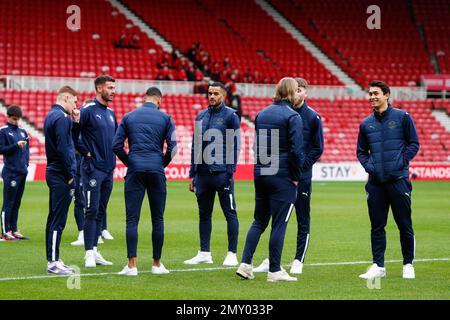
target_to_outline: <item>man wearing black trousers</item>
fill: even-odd
[[[286,230],[297,196],[297,186],[302,174],[302,169],[305,157],[303,146],[303,125],[301,116],[291,108],[298,99],[298,85],[296,80],[292,78],[282,78],[277,86],[274,103],[259,112],[255,120],[255,139],[256,147],[255,151],[256,163],[254,167],[255,201],[254,220],[248,232],[241,263],[236,274],[245,279],[254,279],[252,259],[260,238],[272,217],[272,225],[269,243],[269,271],[266,280],[270,282],[285,281],[297,281],[296,277],[291,277],[281,266],[281,258]]]
[[[380,81],[372,81],[369,86],[369,100],[374,112],[363,120],[359,129],[357,148],[357,157],[369,176],[365,189],[367,194],[367,201],[371,226],[371,237],[373,264],[366,273],[360,275],[361,278],[368,279],[386,277],[386,270],[384,266],[384,255],[386,247],[385,227],[387,223],[389,208],[391,206],[395,222],[399,228],[403,260],[403,278],[410,279],[416,278],[413,265],[415,250],[415,241],[411,216],[411,201],[412,185],[409,179],[409,163],[419,151],[419,141],[413,120],[408,112],[395,108],[389,103],[390,89],[388,85]]]
[[[112,143],[117,127],[117,123],[114,111],[108,107],[109,103],[113,100],[115,93],[115,79],[107,75],[101,75],[95,79],[94,83],[96,91],[96,97],[94,102],[88,104],[81,109],[80,120],[80,135],[78,140],[77,149],[82,156],[81,169],[81,180],[83,188],[85,203],[84,240],[85,252],[85,267],[90,268],[96,267],[96,265],[112,265],[113,263],[104,259],[97,249],[98,240],[103,228],[102,223],[113,187],[113,173],[116,163],[116,157],[112,149]]]
[[[29,238],[23,236],[17,228],[18,214],[25,186],[29,162],[29,150],[28,135],[26,131],[18,126],[19,122],[22,117],[22,112],[19,106],[12,105],[7,108],[8,123],[4,126],[0,128],[0,154],[3,154],[4,162],[2,173],[3,185],[3,204],[1,214],[1,224],[2,228],[1,233],[3,241],[24,240]]]
[[[192,258],[183,262],[186,264],[213,263],[210,248],[210,243],[212,228],[212,215],[216,193],[218,194],[221,206],[227,222],[228,252],[223,262],[223,266],[234,266],[238,264],[236,253],[237,252],[238,232],[239,226],[234,195],[234,181],[233,176],[235,171],[239,153],[240,133],[240,121],[235,109],[228,108],[224,103],[226,92],[226,88],[222,83],[216,82],[210,85],[208,89],[209,105],[207,109],[202,111],[197,115],[191,153],[191,166],[189,175],[191,179],[189,189],[196,194],[199,212],[200,251]]]
[[[71,117],[73,109],[76,108],[77,96],[77,92],[69,86],[64,86],[58,91],[57,102],[53,105],[51,110],[47,115],[44,123],[45,145],[47,161],[46,175],[46,179],[49,190],[49,211],[46,228],[46,241],[47,273],[68,275],[73,273],[73,270],[65,265],[59,258],[59,248],[63,231],[66,225],[68,210],[74,193],[75,183],[74,179],[76,170],[75,152],[72,133],[72,121]]]
[[[296,254],[290,270],[291,274],[302,274],[303,269],[303,265],[310,240],[310,209],[312,190],[312,168],[315,162],[319,159],[323,152],[324,143],[322,126],[322,122],[319,114],[309,106],[306,100],[308,83],[304,78],[295,78],[298,84],[298,101],[295,102],[294,109],[301,115],[303,122],[303,133],[305,157],[304,165],[302,169],[302,175],[297,188],[297,199],[295,203],[295,207],[297,220],[297,239]],[[253,270],[255,272],[269,272],[269,259],[265,259],[261,265]]]
[[[162,100],[162,93],[157,87],[151,87],[146,92],[142,106],[124,116],[119,126],[113,142],[113,150],[122,162],[128,167],[125,179],[126,232],[128,263],[119,274],[129,276],[134,276],[138,275],[137,263],[138,225],[143,201],[146,191],[149,199],[152,221],[153,266],[151,272],[155,274],[165,274],[170,273],[160,261],[161,259],[164,236],[164,214],[166,199],[166,180],[164,172],[164,168],[169,164],[176,153],[176,145],[175,128],[172,118],[165,113],[159,110]],[[128,139],[129,149],[128,155],[124,149],[124,143]],[[163,144],[167,143],[167,150],[163,155]]]

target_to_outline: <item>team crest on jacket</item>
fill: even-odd
[[[388,123],[388,127],[391,129],[394,129],[396,126],[396,121],[391,121]]]
[[[89,184],[91,187],[95,187],[97,182],[96,181],[95,179],[91,179],[89,182]]]
[[[15,180],[13,180],[10,182],[10,186],[12,187],[16,187],[17,183]]]
[[[223,118],[219,118],[216,120],[218,125],[223,125],[224,123],[224,119]]]

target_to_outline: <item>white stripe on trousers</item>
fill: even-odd
[[[303,263],[306,252],[309,245],[309,241],[310,235],[308,232],[306,241],[304,251],[302,255],[301,261],[299,262]]]
[[[92,191],[87,191],[87,204],[86,208],[89,208],[90,206],[90,192]]]
[[[6,233],[5,218],[5,213],[3,210],[1,215],[2,225],[2,230],[4,234]]]
[[[294,204],[291,204],[289,208],[287,216],[285,220],[285,222],[288,222],[292,211],[294,206]]]
[[[234,210],[233,203],[233,197],[231,193],[229,195],[230,201],[230,205],[232,210]]]
[[[52,242],[52,261],[56,261],[56,249],[57,235],[57,231],[55,231],[57,230],[53,231]]]

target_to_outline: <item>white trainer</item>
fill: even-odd
[[[197,264],[202,263],[212,264],[213,262],[212,257],[210,252],[206,252],[198,251],[197,255],[191,259],[187,260],[184,261],[184,264],[193,265]]]
[[[269,269],[270,263],[268,258],[266,258],[259,266],[253,269],[253,272],[257,272],[255,273],[262,272],[269,272]]]
[[[415,277],[415,272],[414,268],[412,264],[407,264],[403,266],[403,273],[402,277],[405,279],[414,279]]]
[[[255,278],[253,274],[253,267],[251,264],[241,263],[239,266],[239,267],[236,272],[237,275],[244,279],[246,279],[251,280]]]
[[[114,240],[114,238],[110,233],[109,231],[105,229],[105,230],[102,231],[101,236],[106,240]]]
[[[80,231],[78,237],[76,241],[71,242],[71,245],[76,246],[84,246],[84,231],[82,231],[84,230]]]
[[[281,271],[275,272],[268,272],[267,277],[267,281],[269,282],[288,281],[297,281],[297,279],[296,277],[292,277],[283,269],[279,270]]]
[[[88,268],[95,268],[96,266],[95,255],[93,250],[87,250],[85,256],[85,267]]]
[[[296,259],[295,259],[291,266],[290,273],[295,274],[302,274],[303,264],[303,263]]]
[[[378,266],[378,265],[374,263],[368,270],[366,273],[359,275],[360,278],[365,279],[370,279],[386,277],[386,269]]]
[[[230,252],[228,252],[226,258],[224,259],[223,266],[237,266],[239,264],[236,253]]]
[[[104,244],[104,242],[102,238],[102,236],[99,236],[97,243],[100,244]]]
[[[160,275],[165,274],[169,274],[170,272],[170,271],[166,269],[164,265],[161,262],[159,267],[155,266],[152,266],[151,274],[158,274]]]
[[[94,249],[95,264],[100,265],[106,266],[113,265],[113,263],[104,259],[100,252]]]
[[[72,270],[68,268],[60,261],[55,261],[51,262],[48,262],[47,265],[47,273],[51,274],[66,275],[71,275],[74,273],[73,270]]]
[[[119,275],[132,276],[136,276],[138,275],[138,271],[137,267],[131,268],[128,267],[128,263],[118,274]]]

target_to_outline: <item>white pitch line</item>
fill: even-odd
[[[24,280],[47,279],[66,278],[74,276],[86,277],[93,276],[101,276],[118,275],[118,272],[111,272],[107,273],[91,273],[85,274],[63,275],[56,275],[34,276],[19,277],[9,278],[0,278],[0,281],[11,281]],[[350,265],[367,264],[374,263],[371,261],[355,261],[351,262],[338,262],[316,263],[310,263],[304,265],[306,266],[327,266],[346,265]],[[171,272],[186,272],[209,271],[216,271],[225,270],[236,269],[236,267],[212,267],[208,268],[198,268],[180,269],[176,269],[168,270]],[[413,263],[420,262],[446,261],[450,261],[450,258],[431,258],[429,259],[415,259]],[[404,260],[388,260],[384,263],[396,263],[401,262]],[[151,273],[151,270],[145,270],[143,271],[139,271],[139,274]]]

